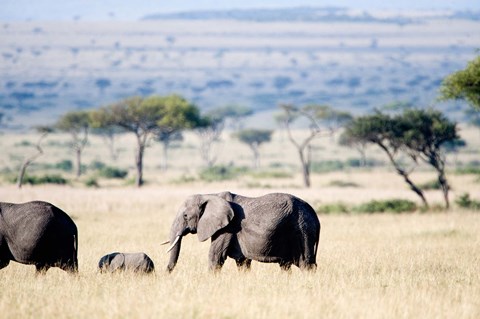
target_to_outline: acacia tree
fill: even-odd
[[[407,110],[401,115],[397,116],[397,121],[403,121],[403,130],[401,138],[404,145],[412,158],[419,158],[430,165],[436,170],[439,184],[443,193],[446,209],[450,207],[448,194],[450,188],[445,173],[445,153],[442,147],[448,143],[453,143],[460,140],[457,131],[456,123],[452,122],[440,112],[432,109],[425,110],[415,109]]]
[[[100,109],[100,112],[105,112],[104,116],[98,117],[104,119],[100,126],[107,126],[114,125],[134,134],[137,142],[137,146],[135,154],[136,178],[136,186],[139,187],[143,185],[143,159],[149,138],[162,129],[175,128],[182,127],[186,128],[190,127],[190,123],[191,113],[199,113],[194,106],[186,102],[183,98],[174,95],[165,97],[157,96],[152,96],[147,98],[137,97],[130,97]]]
[[[143,159],[148,139],[157,127],[157,123],[163,115],[161,107],[153,98],[145,99],[138,96],[134,96],[122,100],[102,108],[99,110],[104,114],[99,118],[104,122],[100,122],[100,127],[116,126],[120,127],[126,131],[134,134],[137,142],[135,156],[136,178],[135,183],[138,188],[144,184],[143,175]]]
[[[449,207],[448,194],[449,187],[445,175],[445,161],[442,147],[446,142],[457,140],[456,125],[444,117],[440,112],[432,110],[406,109],[403,113],[392,116],[378,112],[372,115],[363,116],[355,119],[347,125],[344,134],[347,138],[352,138],[379,146],[387,155],[398,174],[401,175],[412,191],[420,197],[425,207],[428,207],[428,203],[421,188],[413,182],[410,176],[414,169],[418,159],[422,160],[434,167],[437,172],[439,182],[441,186],[447,208]],[[409,157],[414,165],[409,168],[402,160],[402,155]]]
[[[63,115],[57,122],[54,126],[59,130],[68,133],[72,138],[71,142],[71,146],[75,153],[76,161],[76,177],[78,178],[81,174],[81,156],[84,149],[88,141],[88,136],[90,124],[88,111],[70,111]]]
[[[477,56],[476,58],[468,63],[465,69],[453,73],[447,76],[443,81],[440,90],[440,100],[447,100],[456,99],[465,100],[474,110],[480,111],[480,56]]]
[[[279,106],[283,112],[276,117],[277,121],[281,122],[284,126],[287,132],[289,140],[296,148],[300,160],[304,184],[305,187],[311,187],[310,177],[311,157],[311,144],[314,139],[321,136],[332,136],[335,131],[351,119],[351,115],[345,112],[337,111],[326,105],[307,105],[301,108],[288,104],[283,104]],[[309,122],[309,134],[303,139],[293,137],[291,125],[294,121],[301,117],[305,119]]]
[[[367,166],[367,160],[366,155],[367,145],[368,143],[364,140],[361,139],[356,136],[354,136],[348,135],[344,133],[340,136],[339,141],[339,145],[354,148],[359,152],[360,156],[360,166],[365,167]]]
[[[260,165],[260,159],[259,161],[260,156],[259,149],[260,145],[271,140],[272,130],[252,129],[246,129],[238,132],[233,135],[234,137],[239,139],[242,142],[248,145],[252,151],[253,155],[253,166],[256,170]]]
[[[398,122],[393,121],[389,115],[378,112],[372,115],[363,116],[356,118],[347,125],[343,134],[348,138],[353,138],[360,140],[379,146],[385,152],[388,157],[390,162],[393,166],[399,175],[403,177],[404,181],[409,185],[410,189],[418,195],[422,201],[424,206],[428,208],[428,203],[421,188],[411,180],[410,175],[413,171],[414,167],[408,169],[401,159],[402,151],[403,150],[399,132],[403,131]]]
[[[27,168],[39,157],[43,154],[43,150],[41,146],[42,141],[46,138],[48,134],[49,134],[54,130],[50,127],[46,126],[39,126],[35,128],[37,132],[41,134],[35,145],[36,151],[35,153],[25,159],[21,165],[17,179],[17,187],[20,188],[22,187]]]
[[[163,153],[162,170],[166,171],[168,167],[168,149],[171,142],[183,140],[182,131],[186,129],[192,129],[202,124],[203,122],[201,118],[199,110],[196,106],[180,96],[176,95],[169,95],[171,96],[161,97],[159,102],[163,104],[164,108],[164,116],[157,122],[158,128],[154,133],[156,140],[162,143],[163,147]]]

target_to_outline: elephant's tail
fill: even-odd
[[[79,235],[75,234],[73,236],[73,270],[74,272],[78,272],[78,236]]]

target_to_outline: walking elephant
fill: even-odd
[[[25,264],[34,264],[38,273],[44,273],[51,267],[57,267],[69,272],[78,272],[77,250],[78,246],[78,233],[76,225],[70,217],[60,209],[50,203],[37,201],[19,204],[0,202],[0,269],[6,267],[10,261],[14,261]]]
[[[100,272],[112,272],[128,270],[135,272],[142,273],[150,273],[154,271],[154,264],[150,257],[144,253],[122,253],[116,252],[103,256],[100,260],[98,265]]]
[[[194,195],[187,198],[180,208],[172,224],[169,241],[171,254],[167,269],[170,273],[177,263],[181,246],[182,237],[189,233],[196,234],[201,243],[211,237],[211,245],[209,253],[209,269],[214,270],[220,269],[224,263],[227,257],[233,258],[239,268],[249,269],[252,260],[270,263],[278,263],[282,269],[289,270],[292,264],[302,269],[316,269],[316,256],[320,234],[320,222],[314,209],[306,202],[290,194],[275,193],[253,198],[224,192],[218,194]]]

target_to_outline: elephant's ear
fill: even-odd
[[[229,202],[217,196],[211,195],[207,195],[209,196],[204,196],[205,202],[203,203],[204,207],[203,215],[200,218],[198,223],[197,232],[198,237],[201,242],[206,240],[211,237],[214,233],[228,225],[233,218],[234,217],[234,213]]]

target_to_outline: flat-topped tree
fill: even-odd
[[[379,112],[372,115],[363,116],[356,118],[346,126],[344,133],[346,138],[362,141],[379,146],[387,155],[398,174],[402,176],[411,189],[420,197],[425,207],[429,206],[422,189],[411,180],[410,175],[419,159],[430,165],[436,170],[439,184],[443,192],[446,208],[449,208],[449,201],[448,197],[449,187],[445,174],[445,147],[449,143],[459,140],[456,124],[445,117],[441,112],[430,109],[405,109],[401,114],[390,115]],[[402,155],[411,159],[413,166],[408,167],[402,159]]]
[[[195,105],[178,95],[171,95],[164,97],[160,97],[161,101],[160,102],[164,104],[165,110],[164,116],[157,122],[158,128],[154,133],[156,140],[162,143],[163,147],[163,153],[162,170],[166,171],[168,167],[168,150],[171,142],[183,140],[182,131],[186,129],[192,129],[197,127],[203,123],[200,114],[199,110]]]
[[[469,62],[465,68],[449,75],[443,80],[440,90],[440,100],[464,100],[474,109],[480,112],[480,56],[477,56],[476,58]]]
[[[102,108],[98,111],[104,113],[96,118],[101,119],[99,123],[99,127],[112,126],[117,126],[122,128],[126,131],[134,134],[136,139],[137,145],[135,156],[135,164],[137,173],[136,178],[136,185],[139,187],[143,185],[143,159],[149,138],[161,131],[173,131],[182,128],[190,128],[197,124],[193,119],[198,115],[198,111],[195,106],[189,103],[181,97],[176,95],[168,96],[151,96],[147,98],[143,98],[138,96],[127,98]]]

